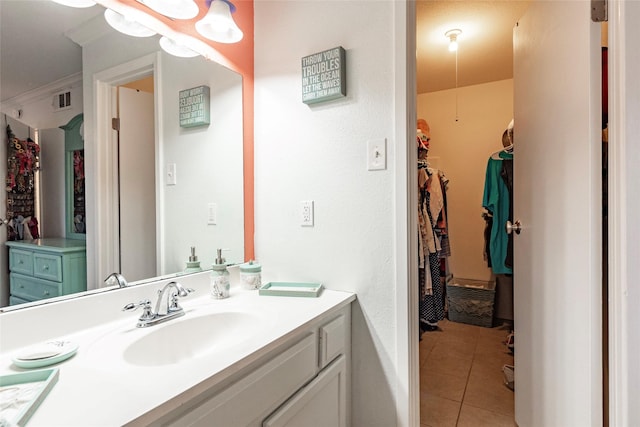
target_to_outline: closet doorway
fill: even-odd
[[[531,4],[523,2],[430,2],[417,2],[418,89],[417,104],[418,118],[425,118],[431,126],[430,159],[450,180],[447,196],[451,254],[448,273],[459,278],[490,280],[494,276],[483,258],[484,230],[482,199],[488,157],[502,148],[501,137],[511,118],[515,117],[514,218],[523,221],[522,233],[514,238],[514,319],[516,332],[515,375],[516,387],[510,421],[521,425],[588,424],[601,422],[602,416],[602,396],[601,203],[601,130],[599,73],[593,68],[600,65],[600,30],[590,22],[589,5],[583,2],[546,2]],[[515,12],[505,40],[495,42],[494,50],[513,41],[510,76],[496,72],[496,79],[469,84],[473,58],[484,54],[474,46],[472,29],[468,31],[469,39],[460,36],[458,57],[421,70],[421,50],[447,49],[446,31],[469,24],[482,17],[482,6],[497,14],[498,8],[511,6],[524,8]],[[467,325],[445,321],[441,331],[426,332],[423,341],[431,334],[441,334],[426,356],[420,353],[421,378],[432,390],[421,393],[422,425],[477,425],[483,413],[476,411],[474,424],[464,424],[471,416],[465,410],[464,396],[475,387],[468,381],[481,376],[480,365],[470,361],[465,382],[457,382],[459,402],[437,382],[439,374],[454,377],[461,365],[456,359],[432,352],[442,350],[447,340],[440,339],[450,330],[463,330]],[[453,85],[420,93],[423,73],[431,80],[453,80]],[[496,332],[496,342],[507,354],[507,332]],[[475,402],[472,407],[500,415],[497,408]],[[429,361],[441,361],[439,367],[449,371],[436,373]],[[450,350],[457,351],[466,345],[448,340]],[[466,334],[487,335],[496,330],[487,328]],[[450,411],[441,423],[429,418]],[[455,12],[466,14],[466,18],[454,23]],[[495,23],[475,26],[478,30],[496,27]],[[430,17],[429,24],[420,23],[425,11]],[[496,379],[502,382],[503,372],[498,365]],[[531,36],[538,30],[544,31],[544,38]],[[576,359],[590,362],[576,365]],[[467,262],[466,253],[475,258]],[[435,395],[445,400],[430,399]]]

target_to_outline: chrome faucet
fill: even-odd
[[[120,288],[124,288],[128,286],[128,284],[125,278],[119,273],[115,272],[111,274],[104,280],[105,285],[110,286],[114,281],[119,287]]]
[[[183,308],[178,303],[179,297],[185,297],[194,290],[190,288],[185,288],[178,282],[173,281],[168,283],[160,290],[158,290],[158,296],[154,312],[151,306],[151,301],[147,299],[143,300],[138,303],[131,303],[126,305],[122,311],[132,311],[142,307],[144,312],[139,319],[137,325],[139,328],[151,326],[158,324],[177,317],[185,315]],[[168,294],[167,298],[166,309],[164,313],[160,313],[162,301],[165,294]],[[172,291],[169,289],[175,289]]]

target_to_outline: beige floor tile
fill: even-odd
[[[443,337],[436,342],[433,351],[437,353],[445,354],[463,359],[473,359],[477,343],[474,341],[457,338],[453,339]]]
[[[485,366],[480,364],[473,364],[462,403],[466,404],[501,414],[513,417],[514,413],[514,392],[505,386],[501,369],[489,369]]]
[[[425,393],[421,393],[420,414],[420,423],[428,426],[439,427],[455,427],[457,422],[460,406],[460,402],[456,402],[451,400]]]
[[[437,339],[427,339],[423,334],[423,340],[419,342],[419,361],[421,367],[437,343]]]
[[[466,379],[471,368],[472,360],[471,358],[462,358],[451,355],[446,352],[439,352],[434,350],[429,355],[421,367],[421,376],[423,370],[427,373],[438,373],[461,377]]]
[[[431,332],[425,332],[419,345],[420,351],[421,427],[441,427],[451,426],[470,427],[489,427],[516,426],[513,419],[514,407],[514,393],[503,384],[502,366],[506,364],[514,365],[514,355],[508,351],[504,342],[510,330],[506,327],[487,328],[444,320],[439,322],[439,330]]]
[[[423,392],[445,398],[454,401],[461,402],[464,394],[467,378],[453,375],[425,371],[421,372],[420,383],[420,390]]]
[[[515,427],[516,425],[512,416],[503,415],[483,409],[474,407],[469,405],[463,404],[461,408],[459,419],[456,427]]]

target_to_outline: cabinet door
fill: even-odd
[[[316,375],[317,369],[317,334],[310,333],[294,345],[220,392],[191,408],[185,408],[184,412],[168,422],[160,424],[173,427],[238,427],[259,426],[264,417],[279,406]]]
[[[275,412],[263,422],[263,427],[346,427],[347,423],[346,398],[346,367],[345,356],[342,355],[321,372],[314,380],[304,387]]]

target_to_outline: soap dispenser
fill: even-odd
[[[253,290],[261,288],[261,265],[257,262],[252,260],[239,266],[240,274],[240,281],[244,289]]]
[[[189,260],[186,264],[187,266],[183,273],[187,274],[190,273],[194,273],[202,271],[202,269],[198,260],[198,258],[195,253],[195,247],[191,247],[190,249],[191,251],[191,255],[189,256]]]
[[[230,282],[229,281],[229,273],[227,269],[225,258],[222,258],[222,249],[217,249],[217,257],[212,266],[211,278],[210,283],[212,297],[216,299],[223,299],[229,297]]]

